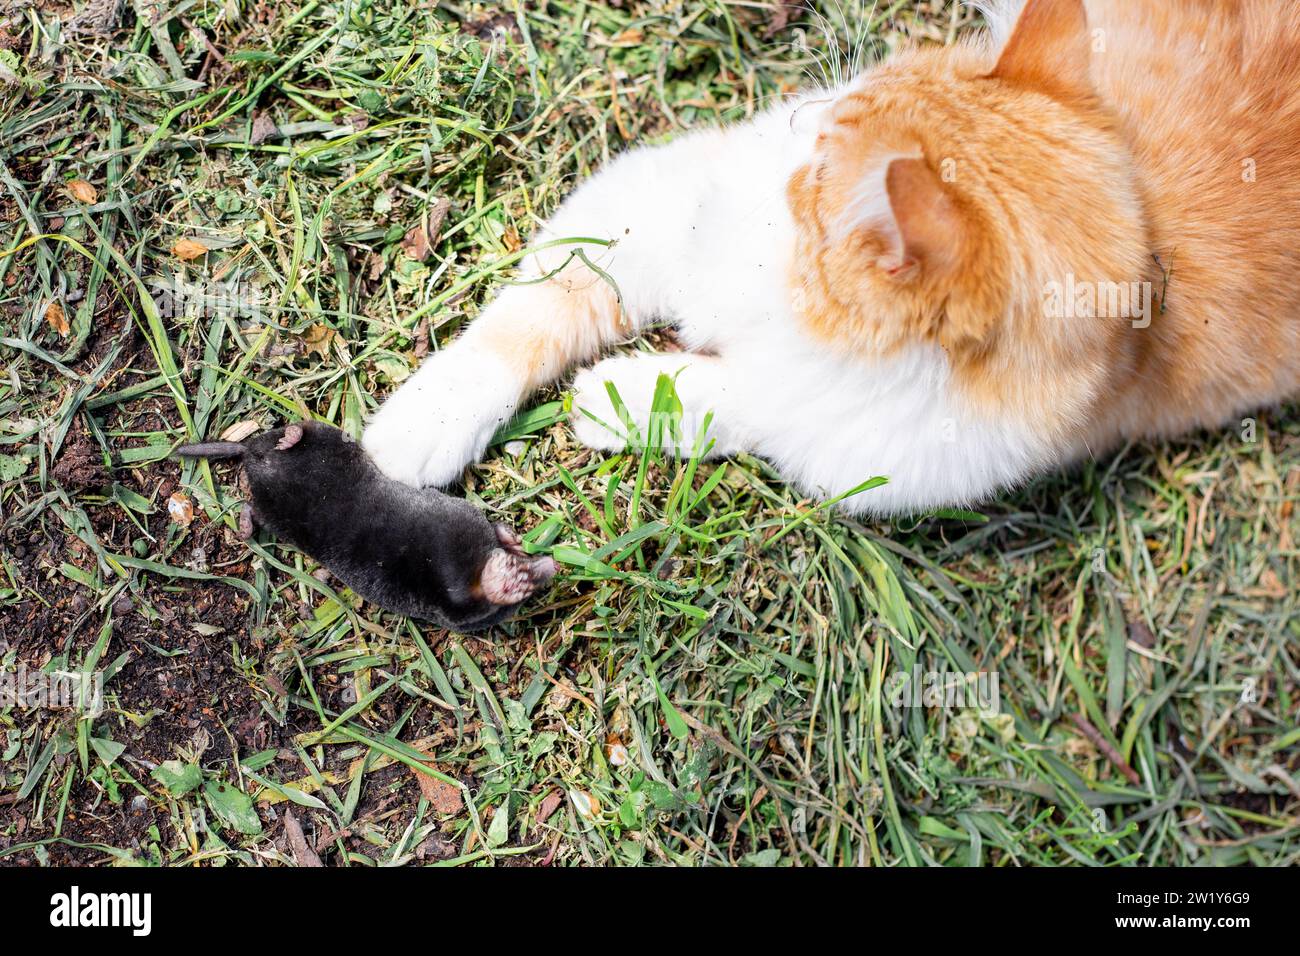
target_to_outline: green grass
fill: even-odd
[[[105,671],[103,713],[0,708],[0,861],[374,865],[398,863],[1032,865],[1293,864],[1300,861],[1297,557],[1300,421],[1292,411],[1262,415],[1251,441],[1233,431],[1132,448],[966,514],[866,525],[801,499],[758,459],[713,464],[587,452],[564,424],[562,391],[546,392],[468,479],[468,496],[554,552],[565,572],[549,595],[495,634],[464,638],[377,612],[315,580],[312,563],[285,545],[234,540],[239,493],[230,470],[167,461],[179,441],[310,414],[357,432],[375,403],[474,314],[536,224],[577,181],[628,145],[751,114],[768,97],[821,73],[829,40],[806,14],[782,25],[770,5],[695,0],[659,7],[640,2],[520,5],[310,2],[298,5],[184,3],[153,25],[129,13],[112,37],[60,37],[57,6],[33,3],[5,21],[0,56],[17,81],[0,86],[0,631],[5,668]],[[906,32],[944,43],[973,20],[954,4],[888,3],[872,14],[825,12],[833,38],[869,35],[884,48]],[[891,690],[911,672],[996,671],[1000,711],[895,705]],[[178,311],[159,290],[185,282],[214,294],[223,280],[239,290],[218,309]],[[174,491],[196,506],[189,526],[168,517]],[[411,257],[430,218],[443,217],[428,256]],[[171,250],[187,237],[211,250],[185,264]],[[77,178],[94,186],[94,202],[77,201],[64,186]],[[51,325],[49,304],[63,307],[66,335]]]

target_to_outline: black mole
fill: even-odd
[[[242,443],[212,442],[179,447],[177,457],[241,458],[253,500],[244,506],[239,523],[241,537],[248,538],[259,524],[317,560],[356,593],[386,610],[431,621],[455,630],[480,629],[501,621],[556,574],[552,558],[525,555],[517,536],[507,525],[493,525],[468,502],[433,490],[413,488],[384,476],[350,435],[319,422],[302,422],[265,432]]]

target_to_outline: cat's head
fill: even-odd
[[[1071,350],[1079,336],[1065,324],[1043,329],[1043,285],[1069,273],[1084,281],[1135,280],[1146,256],[1142,216],[1128,154],[1089,77],[1094,41],[1081,0],[1029,0],[1003,49],[991,50],[986,41],[902,52],[850,85],[823,113],[812,159],[791,178],[787,196],[799,229],[794,305],[813,332],[856,352],[880,354],[916,342],[937,342],[958,361],[977,362],[1013,341]]]

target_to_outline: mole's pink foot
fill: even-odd
[[[495,604],[508,605],[522,602],[546,585],[555,575],[558,569],[554,559],[548,556],[531,556],[526,553],[517,534],[505,524],[496,526],[497,537],[502,547],[492,552],[481,574],[480,587],[486,599]]]
[[[251,504],[245,503],[241,509],[238,521],[238,533],[240,540],[248,540],[252,538],[255,532],[255,523],[253,509]]]
[[[304,430],[301,424],[291,424],[286,427],[283,436],[277,443],[275,447],[277,451],[283,451],[288,450],[295,446],[304,437]]]

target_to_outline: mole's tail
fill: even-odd
[[[193,457],[216,458],[239,458],[244,456],[246,450],[243,444],[237,442],[215,441],[181,446],[174,450],[173,455],[177,457],[189,458]]]

